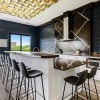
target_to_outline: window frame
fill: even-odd
[[[11,35],[19,35],[20,37],[20,50],[14,50],[15,51],[25,51],[23,50],[22,49],[22,36],[30,36],[30,52],[31,50],[31,35],[29,34],[21,34],[13,33],[9,33],[9,50],[12,51],[14,51],[12,50],[11,49]]]

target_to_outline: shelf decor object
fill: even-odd
[[[41,12],[48,7],[49,7],[53,4],[57,2],[59,0],[0,0],[0,12],[6,14],[22,18],[30,20],[28,19],[30,19]]]

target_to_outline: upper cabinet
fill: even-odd
[[[71,26],[70,28],[70,32],[73,33],[74,41],[71,45],[72,45],[72,48],[73,46],[75,50],[81,49],[80,50],[83,52],[81,53],[89,54],[90,52],[90,22],[91,24],[90,15],[91,9],[87,9],[85,8],[81,10],[76,12],[70,16]]]
[[[59,49],[63,51],[63,53],[70,54],[75,54],[76,51],[79,50],[83,53],[81,54],[88,55],[90,54],[90,35],[91,31],[90,33],[91,28],[89,27],[91,27],[90,22],[91,24],[91,17],[90,19],[91,11],[91,4],[89,4],[88,7],[86,6],[79,8],[81,9],[76,9],[70,12],[69,11],[64,13],[63,16],[58,17],[58,18],[55,23],[55,36],[57,41],[56,46],[57,49],[59,50]]]
[[[63,34],[64,30],[63,32],[64,28],[64,25],[63,18],[59,19],[55,22],[55,36],[57,40],[62,39],[63,39]]]

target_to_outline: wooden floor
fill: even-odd
[[[9,81],[8,87],[6,92],[5,89],[5,85],[3,85],[1,79],[0,82],[0,100],[8,100],[9,96],[9,92],[8,94],[9,91],[10,83]],[[15,97],[16,99],[16,94],[17,90],[16,92],[17,89],[14,89],[12,92],[11,99],[9,100],[16,100]],[[29,100],[33,100],[31,96],[29,94]],[[22,98],[21,100],[26,100],[26,98]],[[23,88],[21,93],[24,91]],[[25,95],[20,96],[23,97]],[[15,86],[16,86],[16,85],[15,84]],[[14,86],[14,88],[15,88],[15,87]]]
[[[90,85],[91,91],[94,91],[92,92],[91,93],[91,98],[93,100],[98,100],[97,97],[96,92],[95,94],[96,90],[95,92],[95,87],[93,83],[94,83],[93,80],[90,80]],[[86,94],[83,89],[83,92],[81,91],[78,96],[79,96],[79,100],[87,100],[86,95]],[[100,100],[100,81],[96,81],[97,88],[99,96],[99,100]],[[87,81],[85,82],[86,84],[86,88],[88,88]],[[87,89],[88,94],[88,98],[89,97],[89,93]],[[91,100],[89,99],[87,99],[89,100]],[[66,100],[67,100],[67,99],[66,98]],[[72,100],[72,99],[71,98],[71,100]],[[75,100],[76,100],[76,99],[75,98]]]
[[[8,94],[5,90],[5,88],[1,81],[0,82],[0,100],[8,100]]]
[[[8,96],[9,96],[7,92],[5,91],[5,87],[0,80],[0,100],[8,100]],[[87,100],[85,96],[85,93],[83,92],[84,93],[80,92],[79,95],[79,100]],[[100,98],[100,81],[96,81],[98,91],[99,95]],[[91,83],[90,87],[91,86],[92,91],[95,91],[93,83],[93,81],[92,79],[90,83]],[[91,93],[92,95],[92,100],[97,100],[96,95],[97,94]],[[16,97],[14,97],[15,94],[13,91],[13,97],[12,95],[13,98],[10,100],[14,100],[16,99],[12,99]],[[67,100],[66,98],[65,100]],[[87,82],[86,81],[86,83],[87,83]],[[23,100],[23,99],[22,98],[22,100]]]

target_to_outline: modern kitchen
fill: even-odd
[[[0,100],[100,100],[100,41],[100,1],[98,0],[83,0],[85,1],[77,0],[78,1],[68,0],[0,0]]]

